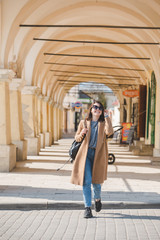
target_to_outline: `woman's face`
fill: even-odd
[[[91,110],[92,116],[98,117],[99,118],[102,113],[102,108],[100,104],[98,103],[94,103],[92,109]]]

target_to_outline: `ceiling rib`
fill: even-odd
[[[100,77],[105,76],[117,77],[121,77],[124,78],[122,77],[127,78],[139,78],[141,77],[133,76],[119,75],[109,74],[105,74],[91,73],[86,72],[88,73],[81,72],[71,71],[56,70],[52,70],[52,69],[49,71],[55,72],[70,73],[76,74],[79,73],[77,74],[87,75],[91,75],[102,76]]]
[[[81,80],[69,80],[59,79],[61,80],[57,80],[57,82],[67,82],[65,81],[70,82],[80,83],[83,82],[84,84],[85,80],[79,81]],[[128,81],[128,79],[108,79],[110,80],[114,80],[114,81],[116,80],[119,81],[117,80],[122,81]],[[106,83],[108,84],[108,83],[107,79],[100,79],[105,82],[98,82],[100,83],[104,83],[102,84]],[[133,79],[130,79],[129,82],[129,84],[134,84],[132,83],[138,84],[136,83],[135,83]],[[94,79],[93,77],[92,79]],[[86,82],[88,82],[87,80]],[[132,81],[134,82],[131,82]]]
[[[101,66],[89,65],[75,64],[60,63],[48,62],[44,62],[44,64],[50,64],[64,66],[62,65],[66,66],[70,66],[85,67],[90,68],[94,67],[95,68],[110,69],[124,70],[133,71],[146,71],[142,69],[123,68],[124,67],[109,67]]]
[[[57,39],[51,39],[37,38],[33,38],[33,40],[46,41],[58,42],[73,43],[84,43],[99,44],[103,44],[110,45],[108,44],[117,45],[160,45],[160,43],[158,42],[112,42],[108,41],[110,42],[98,41],[94,41],[78,40],[73,40]]]
[[[121,81],[126,80],[136,80],[133,78],[125,78],[113,77],[115,78],[107,77],[92,77],[80,76],[76,76],[68,75],[70,76],[64,75],[55,75],[53,76],[64,77],[72,77],[77,78],[92,79],[103,79],[118,80],[123,80]]]
[[[44,53],[44,55],[48,55],[61,56],[77,57],[81,57],[96,58],[103,58],[118,59],[128,59],[135,60],[133,59],[138,60],[138,59],[141,60],[150,60],[150,58],[134,57],[128,57],[112,56],[105,56],[97,55],[99,56],[95,55],[86,55],[70,54],[66,54],[50,53]]]
[[[43,24],[45,25],[39,24],[20,24],[19,27],[43,27],[41,28],[45,27],[50,28],[48,27],[55,28],[104,28],[121,29],[136,29],[143,30],[141,29],[148,30],[160,30],[160,26],[128,26],[120,25],[122,26],[114,25],[59,25]]]

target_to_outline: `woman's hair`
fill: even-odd
[[[102,113],[99,118],[98,121],[102,122],[105,121],[104,116],[104,107],[102,103],[100,101],[94,100],[94,101],[91,105],[89,109],[89,113],[87,118],[85,119],[90,120],[92,120],[92,115],[91,111],[94,104],[97,103],[101,106],[102,110]]]

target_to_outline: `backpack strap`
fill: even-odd
[[[87,120],[85,118],[84,123],[84,127],[87,128]]]

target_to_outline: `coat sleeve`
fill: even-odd
[[[83,138],[83,137],[80,133],[81,131],[84,127],[84,120],[81,120],[78,127],[75,137],[75,139],[77,142],[81,142]]]
[[[105,119],[105,132],[107,136],[109,136],[113,134],[113,129],[111,121],[109,117],[108,117],[106,118]]]

